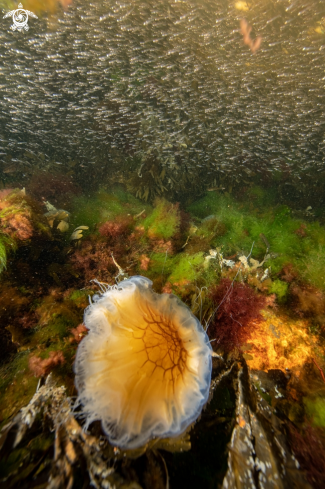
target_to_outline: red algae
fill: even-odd
[[[26,240],[32,237],[33,233],[33,229],[31,224],[29,220],[24,216],[18,214],[9,219],[8,220],[8,227],[3,227],[11,236],[16,238],[19,240]]]
[[[145,255],[141,255],[140,260],[140,269],[143,270],[147,271],[150,262],[150,258],[149,257]]]
[[[173,292],[172,288],[172,284],[170,282],[166,282],[165,286],[163,287],[162,292],[165,293],[171,294]]]
[[[297,286],[299,285],[292,284],[290,287],[290,292],[293,304],[292,303],[293,309],[299,317],[319,317],[321,322],[323,321],[325,313],[325,302],[324,293],[314,287],[303,285]]]
[[[62,351],[51,351],[49,354],[49,358],[45,359],[41,359],[40,357],[35,356],[31,356],[28,363],[29,369],[33,372],[36,377],[41,377],[49,374],[53,368],[64,364],[65,360]]]
[[[291,263],[286,263],[278,274],[281,280],[290,283],[294,281],[298,278],[298,272],[296,271]]]
[[[118,259],[119,254],[116,253],[114,249],[108,246],[106,242],[102,241],[88,240],[83,243],[82,249],[77,249],[71,257],[71,262],[74,268],[82,278],[84,283],[88,285],[91,280],[95,279],[112,284],[114,281],[113,277],[116,272],[116,268],[111,255],[113,251],[116,259]]]
[[[301,223],[300,227],[295,231],[294,232],[297,236],[302,237],[306,237],[307,235],[306,231],[307,227],[307,225],[303,223]]]
[[[115,241],[120,238],[127,236],[130,233],[132,224],[133,224],[132,218],[128,217],[123,218],[121,217],[112,221],[108,221],[103,224],[99,229],[99,233],[103,236]]]
[[[80,343],[81,341],[88,332],[88,330],[84,324],[82,323],[77,326],[77,327],[72,329],[71,332],[73,336],[74,337],[70,338],[70,342],[75,342]]]
[[[168,252],[169,254],[173,254],[174,252],[172,243],[169,239],[169,241],[159,240],[152,240],[151,243],[153,252],[158,253],[163,253]]]
[[[318,489],[320,487],[325,487],[325,444],[324,431],[307,424],[301,434],[293,425],[290,425],[289,433],[292,449],[301,466],[307,473],[308,482],[314,487]]]
[[[251,336],[253,321],[261,321],[263,317],[260,312],[266,305],[265,297],[257,294],[251,287],[244,283],[232,282],[227,278],[223,278],[218,286],[212,289],[209,296],[217,307],[209,329],[209,336],[217,339],[213,344],[217,349],[220,345],[225,351],[229,351],[235,348],[239,348],[248,341]]]
[[[14,191],[14,189],[10,188],[6,188],[8,189],[4,189],[0,190],[0,201],[2,201],[6,199],[6,198],[10,193]]]

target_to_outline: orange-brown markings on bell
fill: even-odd
[[[184,372],[187,368],[186,364],[188,353],[184,347],[184,343],[171,320],[162,316],[154,311],[147,302],[146,313],[143,317],[144,326],[137,325],[137,331],[141,332],[140,337],[133,333],[134,340],[142,340],[143,346],[137,353],[146,352],[147,358],[139,368],[144,368],[147,363],[152,363],[154,367],[150,374],[151,376],[157,368],[163,369],[163,379],[168,382],[172,382],[174,390],[176,382],[180,376],[183,377]]]
[[[177,329],[178,325],[174,325],[170,317],[166,317],[160,313],[146,301],[143,301],[135,307],[134,315],[130,317],[126,314],[120,318],[119,325],[114,327],[115,335],[118,328],[123,336],[131,338],[136,342],[141,342],[139,350],[135,344],[129,351],[130,359],[128,363],[125,359],[128,351],[124,348],[119,351],[114,347],[111,349],[104,344],[100,351],[94,352],[89,360],[90,363],[105,362],[109,361],[109,365],[100,372],[95,372],[87,377],[87,381],[95,380],[97,384],[105,381],[112,370],[116,373],[120,370],[124,370],[129,365],[134,365],[134,355],[146,354],[146,358],[143,363],[138,365],[136,370],[130,375],[135,375],[140,371],[148,377],[153,376],[157,368],[162,369],[162,376],[159,376],[154,380],[163,382],[172,387],[172,392],[175,393],[175,386],[179,380],[184,379],[185,370],[192,374],[192,370],[188,364],[188,352],[185,346],[187,342],[181,338]],[[124,362],[117,366],[115,361],[119,354],[123,354]],[[109,323],[110,316],[109,312],[103,311]],[[108,359],[114,360],[114,366]],[[154,367],[151,369],[145,367],[150,365]],[[124,325],[129,323],[129,327]],[[139,379],[136,384],[141,380]]]

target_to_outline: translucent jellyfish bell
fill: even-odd
[[[86,421],[86,427],[95,420],[100,420],[103,428],[111,443],[122,448],[131,449],[141,446],[154,437],[168,437],[180,435],[199,415],[208,398],[211,379],[211,347],[207,336],[201,324],[186,306],[175,295],[154,293],[151,280],[141,276],[135,276],[122,282],[116,287],[108,287],[104,293],[95,297],[92,304],[85,311],[84,322],[89,331],[78,347],[74,368],[76,376],[75,383],[78,390],[78,400],[82,406]]]

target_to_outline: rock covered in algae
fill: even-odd
[[[279,418],[277,418],[268,405],[249,382],[248,369],[239,367],[235,381],[237,385],[236,416],[236,421],[229,446],[228,461],[228,468],[222,485],[222,489],[241,488],[249,489],[262,488],[268,489],[275,488],[298,487],[306,489],[311,489],[305,477],[303,472],[299,471],[299,463],[291,451],[286,441],[286,437]]]
[[[216,373],[211,384],[209,405],[192,429],[182,437],[162,440],[156,439],[135,450],[121,450],[111,445],[100,429],[99,424],[94,423],[86,432],[76,417],[71,399],[66,396],[65,388],[56,386],[50,374],[43,385],[39,387],[30,402],[13,420],[3,427],[0,435],[1,481],[6,488],[13,489],[21,483],[43,483],[47,489],[73,487],[82,476],[85,487],[126,489],[124,488],[155,489],[171,487],[180,487],[185,482],[189,488],[196,479],[195,470],[204,477],[205,470],[210,479],[218,480],[224,489],[237,488],[280,488],[293,487],[311,489],[288,444],[285,433],[285,425],[260,395],[245,364],[232,363],[224,364],[218,360],[215,365]],[[225,452],[228,459],[227,470],[224,464]],[[179,479],[178,470],[184,477]],[[219,463],[219,455],[223,461]]]

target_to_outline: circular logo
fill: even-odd
[[[28,14],[25,9],[18,8],[20,9],[15,10],[12,17],[14,26],[14,29],[18,29],[19,30],[23,29],[28,30],[28,24],[27,26],[28,20]]]

